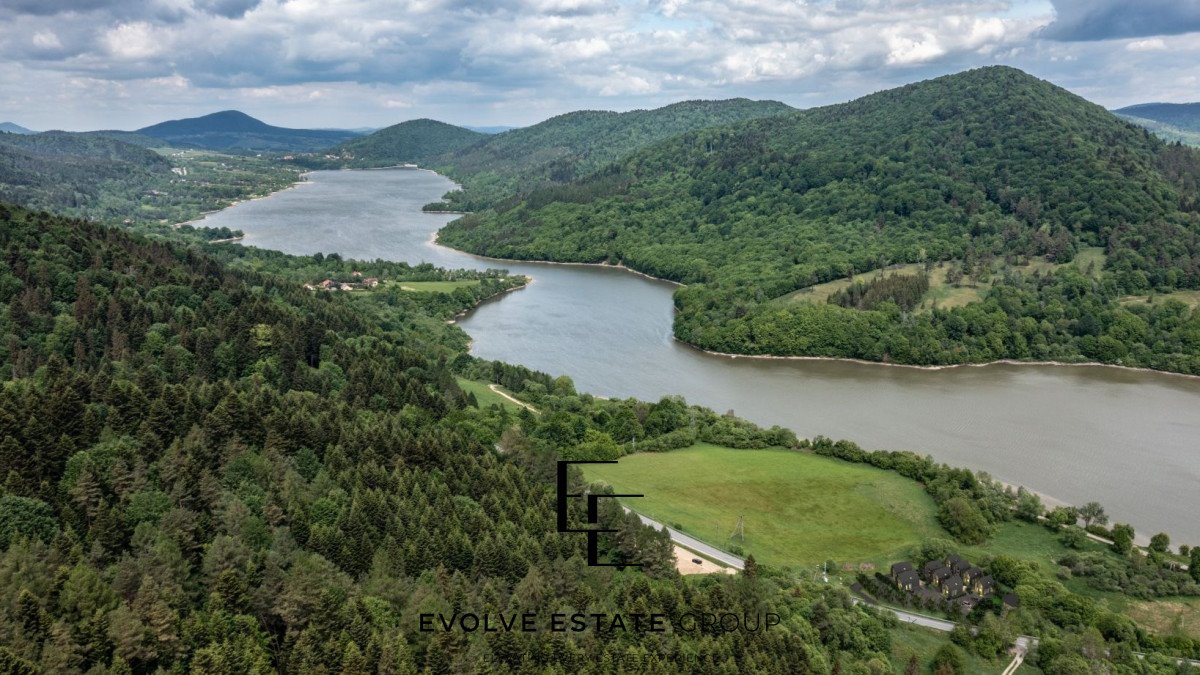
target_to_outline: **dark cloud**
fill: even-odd
[[[1061,41],[1085,41],[1181,34],[1200,30],[1200,0],[1052,0],[1056,13],[1055,20],[1041,32],[1041,37]]]
[[[260,4],[260,0],[195,0],[194,5],[198,10],[232,19],[240,18]]]
[[[0,4],[0,8],[6,9],[17,14],[28,14],[40,16],[50,16],[70,11],[84,12],[112,6],[121,3],[110,0],[7,0]]]

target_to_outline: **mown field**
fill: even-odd
[[[520,407],[489,388],[488,384],[459,377],[456,380],[460,388],[464,391],[474,394],[478,403],[481,408],[486,408],[494,404],[506,408],[511,412],[519,412]]]
[[[622,458],[619,464],[585,466],[587,478],[612,484],[618,491],[644,493],[646,497],[627,500],[630,507],[670,525],[681,525],[684,532],[723,547],[738,545],[762,562],[775,565],[812,566],[827,561],[888,563],[925,538],[945,535],[934,519],[934,504],[918,484],[886,471],[788,450],[737,450],[698,443],[690,448],[663,453],[641,453]],[[731,540],[739,515],[744,518],[744,540]]]
[[[985,277],[977,280],[964,279],[956,284],[947,281],[947,273],[961,264],[957,262],[943,262],[935,265],[929,273],[930,286],[921,303],[921,309],[928,310],[935,308],[948,309],[979,301],[991,287],[990,276],[1004,271],[1005,265],[995,265]],[[849,279],[841,279],[804,288],[784,296],[779,300],[785,302],[827,303],[831,296],[855,283],[865,283],[882,275],[918,275],[925,269],[922,264],[905,264],[858,274]],[[1098,276],[1105,262],[1104,249],[1096,247],[1082,249],[1071,262],[1058,264],[1039,258],[1032,259],[1025,264],[1009,268],[1024,275],[1039,272],[1044,274],[1067,265],[1074,265],[1085,271],[1091,266],[1092,274]]]
[[[459,288],[476,286],[480,283],[478,279],[470,279],[468,280],[444,281],[402,281],[392,282],[399,285],[401,290],[415,292],[436,292],[449,293]]]
[[[935,520],[935,505],[919,484],[896,474],[865,466],[791,450],[740,450],[699,443],[689,448],[662,453],[640,453],[621,458],[618,464],[583,466],[587,478],[611,484],[618,492],[643,493],[645,497],[625,500],[627,506],[718,547],[740,546],[762,563],[813,569],[827,560],[836,563],[831,575],[849,584],[855,573],[840,573],[841,564],[870,562],[880,569],[909,556],[914,546],[929,538],[951,539]],[[1059,579],[1057,561],[1069,551],[1056,534],[1044,527],[1016,520],[1001,524],[984,545],[959,547],[958,552],[973,561],[1001,554],[1036,563],[1046,577],[1061,580],[1071,590],[1094,599],[1128,616],[1153,633],[1200,636],[1200,599],[1181,597],[1139,602],[1121,594],[1096,590],[1084,578]],[[1086,541],[1081,550],[1114,555],[1102,544]],[[744,540],[731,539],[739,516],[744,516]]]

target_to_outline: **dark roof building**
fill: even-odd
[[[914,570],[913,566],[908,561],[903,561],[892,564],[891,568],[891,576],[894,578],[901,573]]]
[[[919,576],[915,570],[910,569],[901,572],[893,578],[899,588],[911,592],[922,587]]]

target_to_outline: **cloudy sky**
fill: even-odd
[[[800,107],[836,102],[915,80],[997,62],[1017,66],[1111,108],[1142,101],[1200,101],[1200,0],[567,0],[0,0],[0,118],[38,129],[135,128],[158,121],[236,108],[278,125],[298,127],[371,127],[424,116],[469,125],[526,125],[562,112],[583,108],[623,110],[651,107],[689,98],[768,97]]]

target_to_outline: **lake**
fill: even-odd
[[[952,465],[987,471],[995,477],[1074,504],[1100,500],[1114,519],[1136,525],[1140,542],[1156,531],[1169,531],[1174,543],[1200,544],[1200,379],[1104,367],[993,365],[936,371],[849,362],[771,360],[710,356],[672,340],[672,285],[613,268],[494,261],[433,244],[432,233],[457,216],[421,213],[421,205],[438,199],[454,183],[429,171],[395,170],[313,172],[306,184],[209,215],[202,224],[244,230],[245,244],[300,254],[337,252],[345,257],[431,263],[449,268],[504,268],[534,278],[532,285],[487,302],[459,322],[473,340],[472,354],[571,377],[579,390],[605,396],[654,400],[673,393],[721,412],[728,410],[763,425],[783,425],[802,435],[852,439],[864,447],[914,450]]]

